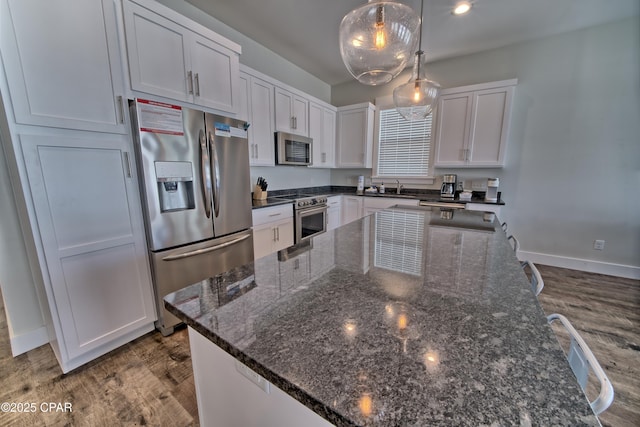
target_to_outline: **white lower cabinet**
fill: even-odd
[[[254,258],[257,259],[266,255],[291,246],[294,242],[294,232],[293,209],[291,204],[257,209],[252,210],[253,224],[254,254]]]
[[[341,224],[343,225],[359,219],[363,216],[363,196],[342,196],[341,211]]]
[[[19,134],[19,141],[24,158],[29,188],[36,216],[44,258],[41,262],[46,291],[56,336],[52,343],[59,357],[63,372],[67,372],[153,329],[153,323],[156,319],[153,291],[148,266],[146,244],[137,187],[128,142],[125,136],[68,131],[49,134]]]
[[[327,230],[331,230],[339,227],[342,222],[341,218],[342,218],[341,210],[342,202],[342,196],[332,196],[327,198],[327,207],[328,205],[327,214]]]

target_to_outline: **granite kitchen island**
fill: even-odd
[[[312,425],[415,426],[448,425],[600,425],[585,398],[505,236],[492,215],[461,210],[451,211],[434,208],[406,208],[381,211],[314,238],[311,244],[272,255],[167,296],[165,306],[189,326],[198,404],[203,425]]]

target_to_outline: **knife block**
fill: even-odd
[[[256,200],[265,200],[267,197],[267,193],[266,189],[264,192],[261,188],[261,187],[256,185],[254,188],[253,195],[253,199]]]

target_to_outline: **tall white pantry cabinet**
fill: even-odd
[[[50,313],[49,339],[63,371],[67,372],[153,329],[156,316],[150,276],[125,94],[124,76],[119,47],[116,6],[115,1],[54,0],[44,1],[0,0],[1,37],[0,49],[3,65],[0,90],[7,117],[3,120],[2,139],[15,192],[19,192],[28,218],[22,218],[25,236],[33,236],[37,259]]]

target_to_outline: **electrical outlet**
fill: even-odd
[[[596,250],[604,250],[605,244],[605,240],[594,240],[593,248]]]

